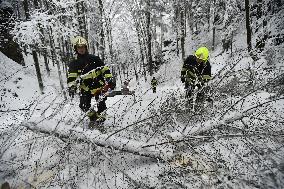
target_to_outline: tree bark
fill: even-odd
[[[165,148],[158,149],[154,147],[144,147],[147,146],[154,145],[140,141],[114,136],[110,136],[110,138],[108,134],[102,134],[98,131],[94,130],[92,131],[81,128],[76,127],[76,128],[69,127],[69,128],[65,125],[44,125],[44,122],[40,124],[37,124],[33,122],[28,122],[21,125],[25,127],[30,130],[54,136],[64,140],[66,139],[76,142],[80,141],[81,142],[89,143],[93,143],[99,146],[105,147],[109,147],[114,149],[131,153],[137,155],[144,156],[161,160],[166,161],[172,159],[174,155],[173,149],[169,147]]]
[[[103,13],[104,9],[102,0],[98,0],[99,4],[99,8],[100,22],[100,35],[99,33],[100,37],[100,47],[99,47],[101,54],[101,58],[103,62],[105,58],[105,36],[104,32],[103,17],[104,14]]]
[[[24,12],[26,17],[26,20],[29,20],[30,18],[29,10],[28,6],[29,8],[28,4],[28,0],[24,0],[23,3]]]
[[[152,46],[151,42],[152,43],[151,26],[151,21],[150,4],[150,0],[147,0],[147,4],[146,17],[146,21],[147,19],[146,23],[147,39],[147,46],[148,50],[147,57],[148,59],[149,71],[151,77],[153,74],[153,69],[152,52]]]
[[[176,48],[177,56],[179,56],[179,38],[180,40],[179,32],[179,28],[178,30],[179,26],[179,10],[180,10],[178,5],[176,5],[175,8],[175,24],[177,24],[173,27],[175,27],[176,35]]]
[[[33,60],[34,58],[34,63],[36,71],[38,82],[41,94],[42,92],[43,94],[43,88],[44,88],[42,79],[40,69],[38,58],[38,56],[35,50],[32,50]]]
[[[81,6],[80,1],[76,0],[76,9],[78,17],[77,20],[78,18],[79,28],[80,36],[83,37],[84,37],[84,27],[82,10],[80,6],[80,4]]]
[[[81,11],[82,16],[81,18],[82,22],[83,26],[82,24],[83,35],[87,41],[89,41],[88,32],[88,24],[86,20],[87,9],[84,1],[81,1],[81,9],[82,13]]]
[[[35,51],[34,47],[31,47],[32,51],[32,55],[34,60],[34,63],[36,71],[38,81],[41,94],[42,92],[43,94],[43,87],[44,89],[43,82],[41,75],[40,68],[39,64],[38,57],[36,50]],[[28,3],[28,0],[24,0],[23,2],[25,15],[26,16],[26,20],[29,20],[30,18]]]
[[[112,42],[113,44],[112,31],[111,22],[110,18],[106,18],[107,22],[106,21],[107,29],[107,34],[108,40],[109,52],[111,63],[112,65],[113,63],[113,58],[114,56]]]
[[[141,61],[141,65],[140,67],[141,71],[139,72],[142,72],[144,76],[146,81],[147,81],[146,72],[146,67],[145,63],[147,55],[146,51],[147,51],[146,47],[145,36],[143,32],[143,19],[137,15],[136,15],[134,11],[133,11],[132,15],[134,20],[137,33],[138,37],[138,41],[140,49]]]
[[[50,69],[48,63],[48,59],[47,55],[48,55],[46,50],[44,50],[43,54],[45,67],[46,69],[46,73],[47,71],[48,76],[50,76]]]
[[[38,24],[38,27],[41,34],[40,37],[41,35],[40,39],[41,37],[41,42],[43,45],[44,49],[42,49],[43,54],[41,55],[43,55],[45,68],[48,76],[50,76],[50,69],[48,63],[48,59],[47,55],[48,55],[46,47],[47,47],[47,44],[44,37],[45,35],[44,36],[44,31],[42,27],[41,28],[41,24]],[[34,3],[35,9],[39,9],[40,8],[39,5],[38,0],[34,0]]]
[[[216,22],[215,17],[216,4],[216,0],[214,0],[213,3],[213,11],[214,9],[213,14],[213,34],[212,38],[213,36],[212,43],[212,50],[214,50],[215,46],[215,35],[216,31],[215,22]]]
[[[38,0],[34,0],[34,5],[35,9],[39,9],[39,5]]]
[[[52,36],[53,36],[52,28],[50,26],[49,28],[49,33],[50,43],[51,47],[53,47],[51,50],[53,64],[56,64],[58,71],[59,80],[61,88],[63,92],[64,98],[67,99],[66,92],[64,91],[64,87],[63,83],[61,70],[60,65],[60,64],[56,55],[56,52],[54,40]]]
[[[252,47],[251,42],[251,33],[250,18],[250,7],[249,0],[245,0],[245,4],[246,20],[246,24],[247,36],[247,40],[248,52],[251,52]]]
[[[181,31],[181,46],[182,60],[186,59],[185,58],[185,12],[184,3],[180,8],[181,12],[180,10],[180,15]],[[180,4],[179,5],[180,7]]]

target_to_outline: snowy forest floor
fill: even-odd
[[[56,77],[44,78],[46,85],[45,94],[38,94],[36,77],[32,73],[33,66],[22,67],[14,63],[1,54],[1,82],[0,167],[0,182],[7,180],[13,187],[20,188],[170,188],[280,188],[284,186],[283,109],[283,82],[283,67],[276,65],[273,70],[263,57],[257,61],[253,61],[241,50],[232,55],[224,53],[215,57],[219,52],[218,48],[212,58],[214,80],[210,83],[212,89],[211,94],[214,100],[213,106],[205,108],[201,107],[192,112],[184,95],[183,84],[178,80],[182,62],[173,55],[167,55],[172,58],[162,66],[156,74],[158,81],[162,81],[157,88],[157,93],[153,94],[150,87],[149,81],[140,80],[137,86],[137,81],[131,80],[130,89],[135,91],[135,96],[116,96],[107,99],[107,120],[104,126],[107,131],[106,135],[116,139],[124,139],[128,141],[136,141],[133,148],[143,149],[142,145],[146,144],[160,151],[169,150],[174,153],[169,159],[162,155],[157,158],[145,157],[122,150],[130,142],[117,141],[119,147],[107,146],[100,146],[89,140],[80,140],[88,137],[95,141],[98,132],[83,129],[86,119],[78,106],[79,100],[77,95],[74,99],[65,99],[57,84]],[[37,128],[33,130],[25,127],[32,122]],[[80,138],[74,136],[80,132]]]

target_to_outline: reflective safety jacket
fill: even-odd
[[[189,84],[197,84],[196,81],[200,84],[203,84],[211,79],[211,66],[209,62],[209,61],[198,63],[195,56],[191,55],[189,56],[188,56],[184,62],[181,73],[181,79],[188,83]]]
[[[156,79],[152,79],[151,81],[151,85],[152,87],[156,87],[157,85],[158,84]]]
[[[78,79],[80,80],[80,86],[81,90],[85,91],[89,91],[93,94],[97,94],[98,92],[102,90],[105,85],[106,80],[112,78],[112,75],[110,71],[109,67],[105,66],[102,60],[97,56],[89,54],[84,54],[86,55],[78,55],[77,59],[76,59],[69,63],[68,68],[68,75],[67,79],[68,87],[75,86],[76,86]]]

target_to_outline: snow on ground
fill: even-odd
[[[37,80],[29,75],[25,75],[24,72],[33,72],[29,67],[23,67],[9,59],[0,52],[0,64],[1,96],[1,116],[0,114],[1,120],[0,119],[1,125],[9,125],[13,123],[18,123],[25,118],[21,115],[24,115],[29,108],[29,106],[34,97],[39,96],[38,89]],[[14,113],[10,114],[12,110]]]
[[[1,53],[0,57],[1,87],[1,110],[6,111],[1,113],[0,133],[2,137],[1,142],[1,155],[0,184],[3,179],[10,181],[13,186],[26,185],[26,182],[49,188],[60,188],[73,185],[77,188],[127,188],[130,184],[145,183],[149,186],[157,186],[162,182],[157,179],[161,174],[167,172],[170,176],[173,165],[158,163],[154,160],[120,151],[70,141],[62,141],[56,137],[32,132],[25,129],[19,124],[23,121],[36,123],[48,130],[56,131],[57,128],[62,128],[67,131],[70,127],[82,131],[86,119],[78,106],[79,102],[78,97],[64,99],[59,86],[57,71],[53,69],[50,77],[44,76],[45,89],[44,94],[40,95],[31,57],[26,57],[28,64],[24,68],[10,60]],[[158,81],[157,93],[153,93],[150,86],[151,78],[140,78],[138,87],[134,79],[130,83],[130,90],[135,90],[135,96],[118,96],[107,98],[107,119],[105,126],[108,132],[112,133],[120,129],[131,126],[113,136],[127,137],[146,142],[147,130],[151,125],[151,123],[130,126],[134,123],[146,119],[159,111],[173,96],[178,98],[184,95],[183,85],[179,78],[183,61],[170,52],[165,59],[169,60],[154,75]],[[247,166],[245,162],[252,160],[247,155],[250,151],[246,146],[248,141],[236,139],[230,141],[231,147],[223,146],[229,140],[221,139],[212,143],[203,144],[193,150],[189,149],[199,165],[202,159],[208,165],[215,165],[222,166],[222,162],[217,162],[213,157],[217,154],[220,160],[227,160],[224,164],[222,181],[230,183],[227,178],[238,175],[238,171],[228,172],[236,168],[247,171],[247,178],[256,179],[249,172],[258,173],[254,167]],[[214,76],[225,66],[232,63],[230,59],[230,53],[219,54],[221,50],[218,46],[211,56],[212,72]],[[261,91],[259,93],[249,96],[236,108],[245,109],[263,102],[273,94]],[[261,60],[255,63],[242,52],[243,56],[234,70],[245,70],[250,65],[261,64]],[[185,185],[198,187],[205,186],[200,182],[192,183],[190,182],[198,180],[196,174],[189,174],[184,179]],[[200,175],[203,182],[209,186],[213,182],[217,182],[207,172]],[[187,45],[187,54],[193,53],[196,44]],[[242,49],[243,42],[240,38],[236,43],[237,49]],[[267,138],[266,145],[273,148],[277,146]],[[10,112],[14,110],[28,107],[29,111]],[[48,184],[36,182],[34,178],[46,180]],[[231,98],[232,104],[239,100],[237,96]],[[175,123],[187,127],[177,119]],[[149,140],[154,143],[164,139],[158,139]],[[223,104],[216,99],[216,106]],[[139,135],[138,131],[143,131],[146,135]],[[280,113],[283,107],[278,104]],[[268,115],[277,120],[275,115]],[[242,157],[235,152],[241,152]],[[230,112],[225,117],[231,116]],[[238,59],[238,55],[232,58]],[[168,183],[169,186],[174,183]],[[86,134],[90,134],[89,130]]]
[[[7,167],[7,161],[25,161],[22,168],[15,166],[20,171],[15,175],[22,179],[10,180],[13,186],[25,185],[20,180],[36,184],[33,180],[33,172],[37,169],[39,177],[54,177],[54,170],[46,175],[44,173],[47,167],[54,167],[59,160],[57,154],[56,139],[53,143],[49,137],[34,133],[25,130],[18,124],[22,122],[35,122],[48,129],[66,125],[66,129],[72,127],[82,127],[84,123],[78,123],[78,120],[84,116],[78,106],[78,98],[64,100],[61,92],[57,92],[59,83],[53,83],[56,77],[51,80],[44,76],[45,91],[41,96],[38,88],[38,84],[34,72],[31,57],[25,57],[30,64],[23,68],[10,60],[1,53],[1,69],[3,77],[1,79],[5,81],[6,94],[3,84],[2,89],[3,93],[1,103],[2,110],[10,110],[13,108],[27,108],[27,113],[16,113],[6,112],[1,113],[1,130],[8,135],[4,137],[4,142],[2,143],[1,160],[5,162],[2,168],[9,172],[10,168]],[[131,96],[119,96],[107,99],[107,103],[109,108],[107,112],[110,119],[106,122],[107,126],[118,128],[132,123],[149,115],[149,107],[159,103],[163,91],[158,86],[158,93],[153,95],[148,83],[145,83],[135,97]],[[144,172],[144,176],[139,174],[138,178],[144,177],[151,178],[148,172],[150,167],[156,170],[151,161],[147,164],[139,163],[140,156],[131,156],[125,160],[131,162],[126,164],[122,161],[123,167],[118,168],[130,173],[132,178],[134,172]],[[60,177],[65,175],[68,170],[68,166],[59,173]],[[122,174],[117,174],[118,179],[124,177]],[[12,97],[13,93],[19,93],[19,96]],[[10,147],[10,143],[16,143],[16,146]],[[122,187],[125,183],[118,180]],[[41,149],[37,154],[34,149]],[[82,182],[82,189],[87,182]],[[29,159],[27,160],[21,159],[24,157]],[[5,127],[9,124],[9,128]],[[146,159],[145,162],[150,161]],[[115,183],[109,183],[110,185]]]

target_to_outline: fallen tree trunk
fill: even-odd
[[[172,140],[182,140],[187,138],[190,137],[199,135],[203,133],[211,130],[215,128],[219,128],[225,125],[230,124],[236,121],[243,119],[244,117],[248,117],[254,113],[255,113],[256,109],[259,108],[263,107],[265,105],[269,104],[278,100],[282,100],[284,98],[280,97],[282,98],[266,101],[260,104],[247,109],[241,112],[231,112],[231,114],[224,116],[220,116],[216,118],[202,123],[197,123],[194,127],[184,128],[186,129],[182,132],[173,132],[168,135]]]
[[[176,132],[169,133],[169,137],[174,140],[181,140],[185,138],[199,135],[207,131],[209,131],[215,128],[217,128],[227,124],[233,123],[233,122],[241,119],[251,114],[252,112],[248,112],[243,113],[236,113],[229,117],[222,119],[220,117],[214,118],[216,119],[209,120],[203,123],[197,123],[194,127],[190,127],[186,128],[185,129],[183,132],[179,132],[175,131]]]
[[[138,155],[154,158],[161,160],[166,161],[173,158],[174,154],[173,149],[169,148],[155,148],[157,147],[141,148],[150,144],[144,142],[113,136],[109,137],[108,134],[103,134],[96,130],[87,130],[80,127],[73,128],[69,126],[63,125],[59,125],[55,124],[51,125],[50,122],[48,125],[43,123],[38,124],[34,122],[26,122],[21,125],[25,127],[30,130],[50,135],[52,135],[61,139],[66,139],[75,141],[79,141],[87,143],[93,143],[99,146],[105,147],[109,147],[114,149],[123,151]]]

